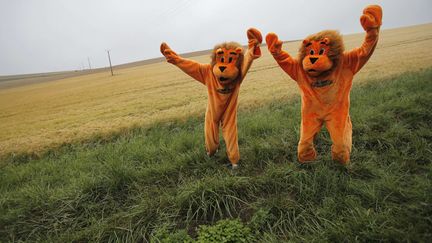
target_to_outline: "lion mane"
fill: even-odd
[[[214,47],[210,57],[211,59],[211,67],[213,68],[216,63],[216,51],[220,48],[224,48],[228,50],[234,50],[239,47],[242,49],[242,52],[240,53],[236,63],[236,67],[238,68],[239,72],[238,77],[237,79],[241,77],[241,66],[243,62],[244,58],[244,51],[242,45],[236,42],[226,42],[219,44]]]
[[[331,72],[337,65],[340,58],[341,58],[344,51],[344,47],[342,35],[337,31],[335,30],[324,30],[306,37],[305,40],[309,41],[319,41],[327,37],[330,41],[330,47],[329,51],[327,55],[329,58],[333,63],[333,67],[329,71]],[[301,64],[303,60],[307,54],[306,51],[306,45],[302,44],[299,49],[298,54],[298,59]]]

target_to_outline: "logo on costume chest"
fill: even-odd
[[[334,82],[331,80],[319,80],[315,81],[310,85],[315,88],[319,88],[327,86],[332,84]]]
[[[218,92],[222,94],[229,94],[233,92],[234,88],[228,87],[229,86],[225,86],[221,89],[217,89],[217,93]]]
[[[216,86],[216,91],[222,94],[231,94],[234,90],[235,89],[235,85],[231,84],[226,84],[228,85],[223,85],[221,90],[219,87],[219,90]]]

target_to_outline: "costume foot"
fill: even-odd
[[[234,164],[228,163],[230,164],[226,164],[225,167],[227,167],[227,168],[232,170],[236,170],[240,167],[239,166],[238,164]]]
[[[208,152],[207,153],[208,158],[209,157],[213,157],[218,151],[217,149],[216,151],[212,153]]]
[[[302,161],[299,160],[298,162],[301,164],[311,164],[315,162],[316,162],[316,160],[312,160]]]
[[[350,161],[348,160],[349,161],[338,160],[334,160],[337,162],[342,165],[346,167],[346,166],[350,165]]]
[[[315,149],[311,149],[307,151],[303,151],[299,153],[297,157],[299,162],[302,164],[310,163],[316,161],[317,157],[317,153]]]
[[[338,153],[332,152],[332,160],[339,162],[342,165],[347,166],[350,162],[350,154],[347,152],[342,152]]]

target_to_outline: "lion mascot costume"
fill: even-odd
[[[293,79],[297,82],[301,92],[301,125],[300,138],[298,146],[298,160],[302,163],[315,160],[317,156],[313,141],[316,135],[325,123],[333,143],[331,149],[333,159],[343,164],[349,164],[352,142],[352,126],[349,114],[350,100],[349,96],[354,75],[364,66],[373,53],[377,45],[382,18],[382,8],[377,5],[372,5],[365,8],[360,19],[361,25],[367,34],[361,47],[345,52],[341,35],[337,31],[327,30],[311,35],[304,39],[299,50],[298,59],[294,59],[286,52],[282,50],[282,42],[275,33],[269,33],[266,37],[266,42],[269,50],[281,68]]]
[[[222,134],[226,144],[227,155],[232,169],[237,168],[238,162],[240,158],[238,142],[237,121],[237,116],[238,98],[240,86],[246,75],[254,59],[261,57],[260,45],[262,41],[261,33],[256,29],[252,28],[247,31],[248,43],[248,49],[245,54],[241,45],[234,42],[228,42],[215,46],[211,54],[211,64],[201,64],[194,61],[182,58],[171,49],[166,43],[162,43],[160,48],[167,61],[175,65],[188,75],[205,85],[207,87],[208,99],[208,103],[205,118],[205,145],[208,156],[214,155],[219,147],[219,127],[222,126]]]

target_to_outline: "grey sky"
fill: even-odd
[[[169,43],[173,49],[179,53],[212,48],[215,44],[225,41],[235,41],[246,44],[245,31],[250,27],[257,27],[264,35],[269,32],[276,32],[282,40],[299,39],[323,29],[338,29],[344,34],[362,32],[359,20],[362,10],[368,4],[379,4],[384,8],[383,29],[432,22],[432,0],[422,0],[399,1],[395,0],[371,1],[362,0],[352,1],[329,0],[325,1],[314,0],[302,1],[262,0],[237,1],[229,0],[180,0],[176,1],[162,0],[149,1],[127,0],[119,1],[97,0],[0,0],[0,75],[81,69],[83,65],[87,68],[87,57],[89,57],[93,67],[102,67],[108,64],[105,49],[111,49],[113,65],[156,57],[160,57],[159,46],[162,41]]]

